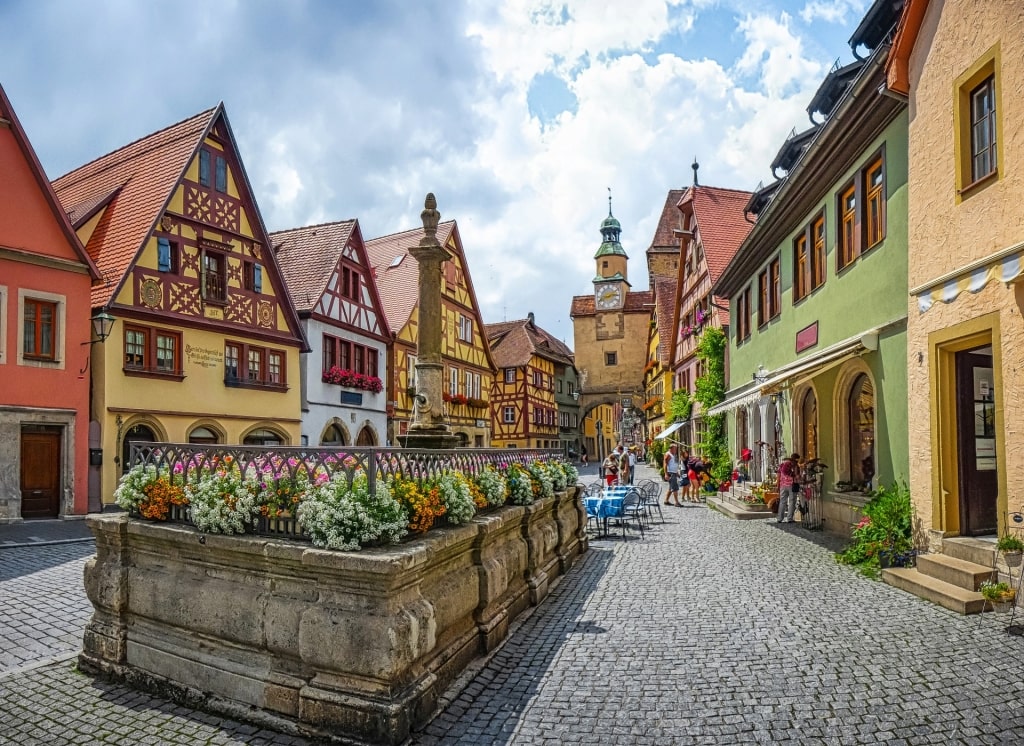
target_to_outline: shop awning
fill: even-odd
[[[776,392],[795,379],[832,367],[865,350],[876,350],[878,346],[878,335],[882,327],[876,327],[836,343],[770,373],[764,381],[748,383],[732,392],[728,398],[708,410],[707,415],[719,414],[752,403],[763,396]]]
[[[1024,269],[1024,241],[971,263],[914,288],[909,291],[917,300],[920,313],[925,313],[937,302],[950,303],[965,291],[976,293],[982,290],[990,281],[995,280],[1005,283],[1010,283],[1018,279]]]
[[[654,439],[664,439],[681,428],[685,423],[685,421],[681,421],[673,424],[658,434],[654,436]]]

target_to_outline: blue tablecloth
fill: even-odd
[[[619,488],[613,487],[605,490],[598,496],[584,497],[584,505],[587,513],[601,519],[620,516],[622,512],[623,502],[626,495],[631,488]]]

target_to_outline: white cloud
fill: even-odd
[[[810,0],[800,12],[801,18],[807,23],[820,19],[830,23],[846,23],[848,14],[858,18],[862,15],[869,0]]]

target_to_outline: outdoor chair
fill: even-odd
[[[627,523],[632,520],[636,521],[642,539],[644,535],[643,518],[645,509],[640,491],[634,488],[629,491],[623,500],[621,513],[618,517],[622,525],[623,531],[623,537],[625,540]]]
[[[661,489],[659,484],[653,480],[648,479],[641,482],[638,486],[643,496],[644,502],[649,517],[653,522],[653,511],[657,509],[660,521],[663,523],[664,519],[661,506]]]

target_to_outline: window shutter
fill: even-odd
[[[207,187],[211,185],[210,174],[210,153],[204,149],[199,151],[199,180],[200,184]]]
[[[262,269],[261,265],[257,264],[253,268],[254,276],[253,274],[254,284],[254,290],[257,294],[262,292]]]
[[[216,190],[222,192],[226,192],[227,186],[226,160],[219,156],[216,159]]]
[[[158,238],[158,270],[162,272],[170,271],[171,265],[170,241],[165,238]]]

